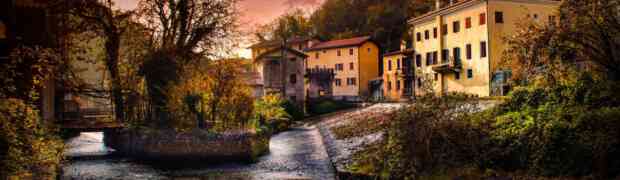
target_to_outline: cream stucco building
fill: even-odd
[[[379,76],[379,47],[367,36],[360,37],[322,42],[314,45],[306,50],[307,60],[307,69],[333,69],[335,76],[333,80],[333,88],[331,94],[335,99],[342,99],[355,101],[360,100],[370,95],[369,88],[369,81]],[[308,94],[318,94],[310,92]]]
[[[421,93],[419,89],[425,80],[432,81],[432,88],[436,93],[463,92],[480,96],[500,95],[504,94],[502,81],[507,75],[506,71],[501,71],[502,53],[507,45],[504,38],[515,34],[518,29],[518,23],[528,21],[542,23],[556,22],[560,2],[548,0],[464,0],[445,5],[437,1],[437,9],[424,15],[409,20],[409,25],[412,26],[415,69],[416,75],[416,93]]]

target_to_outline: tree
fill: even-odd
[[[122,85],[121,74],[119,70],[121,37],[129,23],[129,20],[134,13],[133,11],[128,11],[122,12],[113,10],[113,0],[88,0],[82,1],[60,0],[57,9],[60,13],[66,15],[66,18],[73,20],[69,22],[70,29],[88,30],[95,33],[98,37],[102,37],[104,42],[105,56],[104,60],[107,70],[110,74],[110,78],[112,99],[115,109],[115,118],[122,122],[125,118],[124,112],[125,108]]]
[[[510,68],[513,72],[513,78],[518,81],[530,79],[539,75],[544,75],[549,83],[555,83],[568,75],[572,71],[590,70],[592,72],[605,72],[604,75],[613,80],[619,80],[620,76],[620,28],[620,1],[616,0],[605,1],[601,0],[589,0],[585,1],[573,0],[563,1],[560,10],[559,20],[548,24],[533,23],[522,25],[524,28],[508,39],[509,47],[506,52]],[[590,68],[579,68],[585,65]]]
[[[180,80],[178,75],[183,73],[183,66],[217,56],[217,46],[234,33],[236,28],[236,0],[142,0],[139,4],[138,11],[140,15],[140,20],[151,33],[152,39],[151,44],[152,48],[142,68],[142,73],[145,77],[148,88],[148,93],[158,119],[155,125],[159,127],[171,127],[167,111],[167,99],[165,93],[175,82]]]

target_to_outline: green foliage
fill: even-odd
[[[290,115],[292,119],[290,120],[298,121],[303,120],[305,116],[304,110],[293,102],[289,100],[288,100],[283,103],[283,106],[286,112]]]
[[[291,116],[287,112],[284,107],[285,101],[278,95],[266,95],[261,99],[255,102],[254,106],[255,110],[255,127],[265,127],[260,129],[266,129],[277,132],[287,129],[290,124],[290,120]]]
[[[327,99],[323,100],[320,100],[308,103],[308,113],[312,115],[318,115],[330,113],[345,109],[351,108],[355,107],[355,105],[347,102],[345,101],[338,101]]]
[[[37,177],[54,177],[55,172],[55,168],[59,165],[62,158],[63,144],[62,140],[57,137],[51,129],[47,128],[47,124],[41,120],[37,110],[30,105],[25,104],[24,101],[16,99],[2,99],[0,102],[0,140],[3,144],[0,147],[3,147],[0,166],[0,178],[4,179],[7,176],[21,176],[31,174]]]

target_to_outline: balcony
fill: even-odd
[[[433,71],[437,72],[438,73],[447,73],[460,72],[462,69],[462,65],[460,59],[455,59],[454,57],[450,57],[447,61],[443,61],[438,64],[432,66]]]

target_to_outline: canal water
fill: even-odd
[[[103,133],[99,132],[82,133],[78,136],[66,141],[65,153],[69,160],[63,165],[61,179],[117,179],[121,180],[128,179],[200,179],[334,179],[335,175],[318,130],[313,126],[302,126],[273,136],[270,141],[270,153],[259,158],[258,162],[250,164],[237,162],[233,162],[218,164],[208,164],[189,166],[181,162],[173,162],[165,164],[151,164],[134,160],[130,158],[110,156],[114,150],[106,147],[103,142]]]

